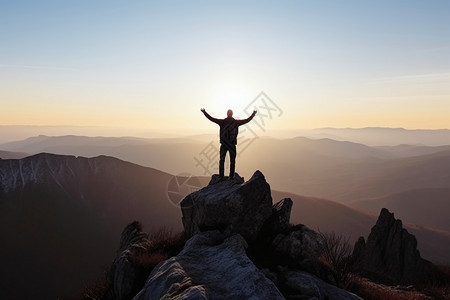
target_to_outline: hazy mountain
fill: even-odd
[[[204,141],[209,137],[205,136],[196,136],[183,138],[163,139],[147,139],[128,137],[117,138],[113,137],[60,136],[53,137],[45,136],[39,136],[30,138],[20,141],[12,142],[0,145],[0,149],[10,151],[20,151],[16,149],[28,149],[28,153],[34,154],[45,152],[66,155],[72,155],[90,157],[101,155],[106,155],[111,156],[141,165],[163,170],[175,174],[184,173],[188,172],[194,174],[199,172],[199,169],[195,167],[195,162],[193,157],[199,153],[208,143]]]
[[[18,159],[23,158],[29,156],[29,154],[20,152],[0,151],[0,159]]]
[[[326,128],[290,130],[271,130],[269,135],[272,137],[289,138],[300,136],[316,139],[326,138],[341,141],[349,141],[374,146],[395,146],[403,144],[433,146],[450,145],[450,130],[446,129],[431,130],[425,129],[417,129],[417,130],[398,128],[370,127],[366,128]],[[53,136],[70,135],[107,136],[136,136],[148,138],[175,138],[179,136],[179,131],[174,133],[168,133],[161,130],[157,131],[152,131],[141,129],[111,128],[107,127],[65,126],[10,126],[0,125],[0,144],[23,139],[34,136],[41,135]]]
[[[189,149],[191,145],[196,145],[195,150],[199,152],[186,151],[191,155],[199,154],[211,141],[218,148],[218,141],[216,136],[212,135],[203,135],[180,138],[154,139],[149,139],[129,137],[98,137],[76,136],[72,135],[64,136],[49,136],[41,135],[23,140],[5,143],[0,145],[0,149],[10,151],[22,151],[35,154],[42,152],[76,155],[86,154],[95,155],[106,154],[101,151],[116,151],[118,147],[123,152],[133,151],[136,146],[147,146],[149,150],[158,145],[161,146],[168,145],[174,147],[181,146],[181,151],[185,148]],[[392,158],[401,156],[401,152],[397,155],[391,153],[390,149],[374,148],[356,143],[341,141],[336,141],[329,139],[313,139],[298,137],[297,138],[287,139],[259,138],[252,140],[249,149],[254,148],[262,149],[267,143],[276,145],[278,149],[283,147],[288,150],[307,152],[312,152],[324,155],[357,159],[363,157]],[[241,140],[238,146],[245,142]]]
[[[450,144],[450,130],[446,129],[439,129],[435,130],[429,129],[414,129],[394,128],[372,127],[366,128],[321,128],[309,130],[301,130],[297,131],[297,135],[313,138],[328,138],[343,141],[351,141],[373,146],[382,146],[389,145],[393,146],[403,144],[420,145],[437,146]]]
[[[166,132],[160,128],[156,131],[148,129],[138,129],[101,126],[51,126],[29,125],[0,125],[0,144],[20,140],[39,135],[57,136],[66,135],[78,135],[101,136],[134,136],[155,138],[156,137],[160,138],[175,137],[179,136],[179,132]]]
[[[445,151],[426,155],[399,159],[391,161],[382,161],[370,163],[366,162],[358,165],[354,165],[352,171],[353,181],[353,185],[349,186],[348,190],[342,193],[340,197],[332,198],[344,200],[371,198],[379,197],[416,188],[450,188],[450,151]],[[356,177],[359,171],[359,178]]]
[[[403,145],[391,146],[383,146],[375,147],[381,150],[389,152],[394,155],[400,157],[411,157],[416,156],[427,155],[439,152],[450,150],[450,145],[436,146],[422,146],[402,144]]]
[[[268,140],[260,140],[245,152],[242,159],[242,164],[238,161],[240,169],[246,171],[249,166],[258,166],[264,173],[276,189],[293,192],[297,194],[316,196],[344,202],[359,199],[380,197],[414,188],[450,188],[450,151],[444,151],[422,156],[399,158],[385,158],[381,156],[389,156],[384,152],[374,152],[364,151],[364,147],[358,147],[349,143],[324,140],[314,141],[317,147],[309,149],[302,148],[303,140],[295,140],[285,141],[279,143]],[[360,149],[359,156],[344,155],[340,152],[352,153],[353,146]],[[340,150],[335,145],[336,142],[340,147],[347,145],[349,149]]]
[[[438,188],[427,188],[425,189],[414,189],[404,192],[398,193],[381,198],[366,200],[362,200],[352,203],[351,206],[375,213],[379,211],[384,207],[396,212],[396,215],[403,220],[419,225],[432,227],[438,229],[445,230],[450,232],[450,220],[449,216],[450,208],[450,189]]]
[[[449,163],[450,152],[449,147],[402,146],[408,151],[401,151],[396,147],[370,147],[362,144],[324,139],[317,140],[305,138],[282,139],[260,138],[246,141],[244,134],[238,145],[237,171],[246,178],[256,169],[261,169],[275,189],[293,192],[299,194],[322,197],[344,202],[384,196],[414,188],[450,188],[449,174],[450,168],[445,168]],[[62,154],[80,155],[89,157],[105,154],[145,166],[157,168],[173,174],[187,173],[199,175],[207,175],[217,173],[218,149],[219,145],[217,139],[212,138],[209,142],[204,142],[209,136],[190,137],[182,139],[169,139],[157,140],[126,138],[96,138],[69,136],[57,137],[45,137],[41,136],[18,142],[1,145],[0,149],[33,153],[44,151]],[[204,165],[209,165],[205,172]]]

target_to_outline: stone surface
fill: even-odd
[[[199,233],[193,236],[186,244],[183,250],[178,255],[159,264],[152,272],[144,288],[134,299],[139,300],[167,299],[285,299],[271,280],[266,278],[262,272],[257,268],[247,256],[245,250],[247,243],[239,234],[228,237],[216,230]]]
[[[213,174],[211,177],[211,179],[208,185],[212,185],[217,183],[225,181],[225,183],[237,184],[241,184],[244,182],[244,178],[242,177],[236,172],[233,178],[230,179],[228,176],[223,176],[225,177],[221,180],[219,175],[217,174]]]
[[[270,234],[275,233],[285,232],[289,230],[290,226],[290,218],[291,210],[293,205],[293,201],[289,198],[285,198],[273,205],[272,210],[272,214],[267,220],[264,225],[264,231]]]
[[[323,243],[319,234],[303,225],[293,226],[290,232],[286,234],[282,233],[276,235],[271,244],[275,255],[281,258],[288,264],[292,264],[303,269],[318,275],[321,274],[321,266],[318,260],[322,250]]]
[[[186,232],[190,237],[197,233],[213,229],[217,229],[224,233],[227,237],[236,233],[240,234],[249,241],[256,239],[257,235],[263,224],[272,213],[272,201],[269,185],[260,171],[256,171],[250,179],[246,183],[237,175],[233,180],[227,179],[215,183],[214,176],[208,186],[198,191],[191,193],[182,200],[181,207],[183,216],[182,220]]]
[[[142,231],[143,228],[141,223],[137,221],[134,221],[126,226],[121,235],[120,245],[119,248],[118,253],[121,253],[131,246],[131,245],[140,243],[146,240],[148,240],[148,234]]]
[[[315,276],[306,272],[297,270],[282,269],[279,270],[284,282],[285,297],[288,299],[305,299],[350,300],[360,300],[361,298],[349,292],[327,283]]]
[[[360,299],[355,296],[330,284],[329,271],[320,264],[318,259],[321,254],[323,243],[321,235],[303,225],[289,225],[290,214],[293,203],[291,199],[286,198],[273,205],[269,186],[261,172],[257,171],[247,182],[237,175],[232,179],[219,180],[218,176],[213,176],[208,186],[187,196],[181,203],[183,222],[187,234],[191,236],[180,253],[158,264],[150,273],[145,284],[142,282],[139,289],[135,291],[135,300],[172,299],[182,300],[205,299],[303,299]],[[114,296],[108,299],[125,299],[131,295],[139,276],[138,270],[128,259],[130,252],[149,243],[138,222],[134,222],[124,230],[120,246],[121,252],[114,264],[113,271]]]
[[[117,258],[115,259],[109,272],[109,276],[111,280],[111,287],[105,297],[107,299],[116,299],[114,300],[130,299],[139,289],[138,284],[138,280],[140,273],[138,269],[137,270],[129,259],[130,250],[140,244],[148,242],[148,235],[142,231],[142,226],[139,222],[135,221],[126,226],[121,235],[120,246]]]
[[[401,220],[395,219],[393,213],[390,213],[387,209],[383,208],[376,223],[372,228],[366,243],[360,238],[355,245],[353,254],[354,260],[359,262],[363,272],[365,272],[374,279],[388,283],[395,284],[414,284],[423,283],[424,280],[439,279],[440,275],[431,263],[421,258],[419,251],[417,249],[417,241],[414,235],[410,234],[407,230],[403,228]]]

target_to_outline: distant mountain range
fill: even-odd
[[[321,128],[309,130],[300,130],[295,133],[298,135],[317,139],[320,138],[328,138],[341,141],[351,141],[373,146],[384,146],[388,145],[393,146],[404,144],[433,146],[448,145],[450,144],[450,130],[446,129],[411,129],[397,128],[375,127],[369,127],[365,128]]]
[[[341,141],[351,141],[372,146],[395,146],[405,144],[431,146],[450,145],[450,129],[413,129],[378,127],[367,127],[365,128],[327,128],[305,129],[279,130],[270,130],[269,136],[281,138],[289,138],[297,136],[301,136],[316,139],[326,138]],[[133,136],[159,138],[173,138],[180,135],[179,131],[172,134],[159,130],[115,128],[105,127],[65,126],[42,126],[0,125],[0,144],[13,141],[21,140],[33,136],[41,135],[56,136],[66,135],[115,136]],[[202,134],[209,140],[216,134]],[[179,129],[186,135],[186,131],[183,127]]]
[[[414,189],[436,189],[440,191],[450,188],[450,145],[433,147],[429,146],[402,145],[396,146],[370,147],[362,144],[328,139],[314,139],[300,137],[291,139],[280,139],[260,138],[246,144],[240,139],[238,146],[237,171],[246,178],[258,168],[264,172],[273,189],[309,196],[324,198],[345,203],[352,203],[363,200],[388,197]],[[195,159],[208,162],[207,156],[202,155],[205,149],[218,146],[218,141],[211,136],[202,135],[183,138],[157,139],[68,136],[55,137],[39,136],[16,142],[0,145],[4,158],[24,157],[28,153],[33,154],[44,152],[90,157],[101,155],[109,155],[144,166],[159,169],[171,174],[192,174],[200,176],[207,175]],[[429,218],[409,218],[410,214],[403,214],[403,205],[393,210],[405,221],[432,228],[437,222],[428,222]],[[209,162],[209,172],[217,173],[217,154]],[[438,192],[428,194],[427,199],[431,202],[433,197],[439,197]],[[431,215],[435,207],[430,206]],[[441,214],[442,210],[436,211],[436,215]]]
[[[384,207],[392,211],[396,211],[399,218],[406,219],[415,224],[426,224],[430,227],[450,232],[450,219],[449,215],[450,201],[450,189],[442,188],[425,188],[421,189],[412,189],[405,192],[398,193],[377,199],[362,200],[349,204],[353,207],[375,213],[379,212]]]
[[[413,188],[450,188],[450,145],[433,147],[408,145],[386,147],[370,147],[362,144],[326,139],[312,139],[300,137],[291,139],[258,138],[246,144],[241,140],[238,145],[237,171],[247,177],[256,169],[261,169],[275,189],[330,199],[342,202],[352,202],[363,199],[384,197],[389,195],[406,191]],[[207,172],[217,173],[218,152],[218,141],[204,136],[175,139],[149,139],[66,136],[56,137],[38,136],[21,141],[0,145],[0,150],[34,154],[42,152],[91,157],[99,155],[109,155],[144,166],[160,169],[172,174],[188,173],[196,175],[209,175],[201,165],[208,164]],[[204,152],[213,150],[206,156]]]
[[[106,156],[88,158],[49,154],[39,154],[21,159],[0,160],[0,236],[2,243],[0,254],[2,267],[0,271],[0,290],[8,299],[50,296],[55,298],[65,295],[75,295],[84,284],[99,276],[115,255],[121,231],[130,221],[140,220],[150,232],[161,226],[171,227],[177,230],[181,229],[181,213],[176,201],[193,186],[183,186],[186,177],[180,177]],[[341,232],[355,239],[360,235],[367,235],[376,218],[375,214],[371,215],[332,201],[281,192],[273,191],[273,202],[289,196],[294,200],[291,223],[302,223],[314,229]],[[450,234],[410,225],[409,230],[417,236],[422,256],[436,262],[450,262]],[[204,186],[210,177],[199,177],[199,186]],[[29,288],[23,290],[23,282],[31,282]],[[178,198],[170,197],[170,193],[180,193]]]
[[[26,153],[16,152],[4,151],[0,151],[0,159],[18,159],[23,158],[28,156],[30,155]]]

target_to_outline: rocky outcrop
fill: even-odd
[[[178,254],[158,264],[151,272],[143,289],[135,296],[134,300],[173,299],[181,300],[192,299],[360,299],[355,296],[330,284],[331,280],[324,275],[329,275],[318,261],[322,248],[322,240],[319,234],[303,225],[294,225],[289,224],[291,210],[293,203],[291,199],[285,198],[273,206],[269,185],[261,172],[257,171],[247,182],[237,175],[232,179],[219,180],[218,176],[213,176],[208,186],[185,197],[181,203],[184,229],[190,238]],[[125,232],[134,232],[130,229]]]
[[[280,268],[279,273],[283,283],[281,287],[284,292],[284,296],[288,299],[323,299],[346,300],[361,300],[361,298],[354,294],[350,293],[331,284],[325,282],[316,276],[300,270],[296,270]]]
[[[270,246],[271,246],[274,255],[279,258],[280,263],[288,265],[292,265],[317,275],[320,275],[322,267],[318,260],[322,250],[323,244],[322,240],[319,234],[303,225],[298,225],[294,227],[293,226],[290,232],[285,234],[281,233],[275,236],[271,242]]]
[[[216,230],[199,233],[192,237],[186,244],[183,250],[177,255],[158,265],[152,272],[144,288],[134,299],[138,300],[157,299],[285,299],[277,288],[253,263],[247,256],[245,250],[247,243],[239,234],[228,237]]]
[[[422,283],[431,279],[438,279],[439,273],[429,261],[422,259],[417,248],[417,241],[414,235],[410,234],[402,225],[402,221],[394,218],[394,214],[383,208],[376,223],[372,228],[366,243],[362,237],[356,242],[353,253],[353,257],[364,273],[376,280],[392,284],[415,284]]]
[[[292,225],[289,223],[291,210],[293,203],[290,198],[285,198],[273,205],[272,214],[265,222],[259,234],[258,241],[260,247],[267,249],[266,252],[270,253],[271,258],[276,264],[294,266],[303,270],[310,272],[328,280],[334,282],[331,275],[327,273],[318,259],[321,254],[323,247],[323,243],[321,235],[304,225]]]
[[[120,245],[119,248],[118,252],[121,253],[126,250],[131,246],[135,244],[138,244],[148,240],[148,234],[142,231],[143,228],[141,223],[137,221],[134,221],[126,226],[121,235]]]
[[[142,231],[142,226],[139,222],[135,221],[126,226],[126,228],[122,232],[118,254],[109,272],[110,281],[111,286],[105,298],[108,299],[122,300],[129,299],[139,291],[140,285],[139,279],[142,271],[135,267],[133,263],[130,261],[129,256],[134,247],[138,247],[138,245],[148,243],[148,235]]]
[[[277,203],[273,205],[272,209],[272,213],[270,217],[265,221],[263,228],[264,234],[271,233],[275,233],[286,232],[290,227],[290,217],[291,211],[293,204],[292,200],[289,198],[284,198]]]
[[[214,177],[208,186],[185,197],[181,202],[181,206],[183,217],[182,219],[185,231],[190,237],[197,233],[213,229],[217,229],[224,233],[227,237],[237,233],[243,236],[247,241],[255,240],[262,226],[272,212],[272,200],[269,185],[260,171],[256,171],[251,178],[247,182],[243,183],[243,179],[236,175],[234,179],[228,179],[218,182],[214,182]]]

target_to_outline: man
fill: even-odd
[[[219,175],[219,179],[223,181],[224,175],[224,165],[226,153],[228,150],[230,158],[230,172],[229,176],[231,180],[234,176],[235,168],[236,148],[238,131],[238,127],[247,123],[256,115],[257,111],[255,109],[252,114],[249,118],[242,120],[237,120],[232,117],[233,113],[230,108],[227,112],[227,118],[223,119],[217,119],[212,117],[202,108],[201,110],[204,114],[206,118],[220,126],[220,144]]]

